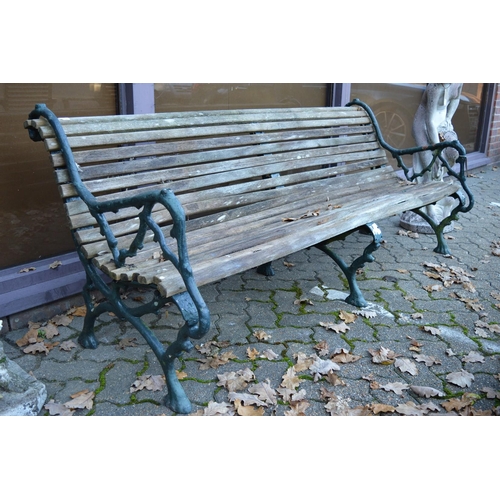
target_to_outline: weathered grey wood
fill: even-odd
[[[86,187],[100,202],[114,200],[164,188],[172,189],[186,212],[189,254],[198,286],[251,268],[341,235],[369,222],[432,203],[453,193],[459,188],[452,182],[443,182],[438,185],[405,185],[387,163],[385,152],[378,143],[368,116],[362,109],[352,108],[312,108],[203,111],[164,113],[141,115],[65,118],[60,119]],[[40,133],[51,156],[60,192],[65,204],[70,225],[83,254],[99,268],[114,279],[157,285],[166,296],[184,291],[182,280],[171,264],[158,258],[158,247],[151,234],[147,234],[143,248],[122,267],[117,268],[99,227],[73,186],[51,127],[42,119],[29,121]],[[139,227],[139,208],[126,208],[116,213],[105,214],[120,248],[128,248]],[[172,222],[169,212],[158,204],[153,211],[153,218],[161,228],[175,253],[175,243],[169,236]]]

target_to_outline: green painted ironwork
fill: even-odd
[[[164,403],[176,413],[186,414],[192,412],[192,406],[183,389],[176,375],[174,364],[176,358],[193,347],[190,338],[200,339],[210,330],[210,313],[196,285],[189,260],[186,239],[185,212],[174,194],[170,189],[155,190],[133,196],[105,202],[99,201],[90,193],[82,181],[66,135],[56,115],[43,104],[37,104],[35,108],[29,115],[30,119],[45,118],[53,128],[68,170],[71,181],[79,196],[86,204],[99,225],[101,233],[106,239],[115,263],[117,267],[122,267],[128,257],[133,257],[143,246],[146,233],[152,231],[165,259],[171,262],[183,279],[187,291],[167,298],[163,297],[155,289],[153,301],[139,307],[132,308],[125,304],[121,297],[120,289],[125,286],[146,287],[138,283],[107,283],[103,276],[84,255],[74,237],[78,254],[86,273],[87,279],[83,294],[87,309],[83,329],[78,340],[84,348],[96,348],[98,343],[94,333],[94,324],[98,316],[104,312],[113,312],[117,317],[129,321],[145,339],[158,359],[165,374],[168,392]],[[145,314],[157,311],[170,302],[177,305],[185,322],[178,332],[177,339],[166,349],[153,333],[139,318]],[[141,210],[139,217],[140,223],[136,236],[128,248],[119,249],[117,241],[104,215],[109,212],[117,213],[120,209],[134,207]],[[173,226],[170,234],[177,242],[177,256],[169,249],[161,229],[151,216],[154,204],[161,204],[168,210],[172,218]],[[91,299],[91,292],[94,288],[101,292],[106,301],[96,306]],[[28,129],[30,138],[35,141],[43,140],[36,129]],[[153,288],[150,284],[146,288]]]
[[[411,210],[423,218],[433,230],[437,239],[437,245],[434,252],[447,255],[451,253],[444,237],[444,228],[458,218],[458,213],[467,213],[474,207],[474,198],[466,182],[467,172],[467,159],[465,147],[457,140],[451,141],[445,141],[432,145],[402,149],[398,149],[391,146],[384,140],[379,125],[373,112],[370,107],[358,99],[353,99],[347,106],[357,105],[363,108],[368,114],[373,124],[377,138],[382,147],[386,149],[396,161],[408,181],[414,182],[432,170],[438,159],[441,163],[441,166],[445,168],[448,175],[458,180],[461,185],[462,190],[450,196],[459,202],[452,210],[449,216],[437,223],[427,214],[420,209]],[[407,166],[403,158],[404,155],[412,155],[425,151],[429,151],[433,154],[430,163],[420,172],[414,172],[412,168]],[[454,148],[459,155],[456,161],[459,165],[458,172],[450,165],[442,153],[447,148]]]

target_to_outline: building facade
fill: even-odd
[[[145,113],[189,110],[319,106],[345,105],[351,98],[358,97],[372,107],[381,126],[385,139],[395,147],[410,147],[414,145],[411,132],[413,118],[426,84],[304,84],[226,83],[179,84],[173,83],[129,84],[95,83],[69,84],[0,84],[0,238],[2,242],[0,253],[0,318],[4,318],[4,328],[17,327],[20,316],[35,318],[34,308],[51,304],[62,304],[80,292],[85,278],[68,229],[48,158],[37,144],[32,143],[22,125],[36,103],[44,102],[59,116],[80,116]],[[460,105],[455,114],[453,123],[459,138],[467,149],[469,169],[500,162],[500,87],[491,83],[466,83],[463,87]]]

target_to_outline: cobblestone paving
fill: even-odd
[[[499,415],[500,400],[500,256],[494,255],[495,243],[500,247],[500,169],[491,166],[471,171],[470,185],[477,202],[471,213],[462,215],[448,236],[453,258],[432,253],[435,243],[433,235],[403,233],[397,216],[378,222],[384,234],[384,243],[357,279],[370,307],[362,312],[338,299],[338,291],[346,292],[345,278],[329,258],[315,248],[300,252],[274,263],[276,275],[268,279],[251,270],[200,289],[213,316],[210,334],[179,362],[179,376],[197,415],[226,414],[313,415]],[[5,354],[47,386],[48,403],[63,404],[82,391],[92,397],[87,408],[71,410],[74,415],[173,415],[162,403],[165,393],[160,365],[146,343],[132,327],[107,314],[97,321],[96,335],[101,345],[95,350],[86,350],[78,346],[62,351],[61,342],[77,339],[84,318],[75,316],[69,325],[58,327],[59,335],[46,342],[60,342],[47,353],[27,354],[15,343],[28,332],[28,327],[3,335]],[[181,322],[180,314],[172,307],[160,316],[152,315],[144,318],[163,342],[172,341]],[[357,232],[336,245],[347,260],[360,255],[370,238]],[[132,292],[129,299],[140,300],[142,292]],[[50,406],[45,406],[40,415],[48,415]]]

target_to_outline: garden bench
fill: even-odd
[[[442,230],[461,212],[469,211],[474,202],[465,182],[466,157],[464,147],[456,141],[398,151],[384,142],[370,108],[357,100],[344,107],[173,112],[168,113],[70,118],[58,118],[43,104],[36,105],[25,124],[33,141],[43,141],[50,155],[78,254],[88,277],[83,292],[87,311],[79,341],[84,348],[95,348],[94,321],[102,312],[111,312],[128,321],[144,336],[162,365],[167,383],[166,405],[178,413],[189,413],[192,407],[176,376],[174,360],[192,347],[191,339],[200,339],[210,328],[210,314],[198,288],[254,267],[267,276],[274,274],[270,262],[314,245],[329,255],[345,273],[351,290],[346,302],[362,308],[366,303],[356,281],[356,271],[374,259],[371,253],[380,246],[382,235],[375,221],[406,211],[416,211],[434,227],[438,241],[437,252],[448,253]],[[168,303],[176,303],[185,321],[175,340],[166,349],[139,317],[157,311]],[[432,150],[434,159],[444,160],[449,175],[441,182],[416,182],[402,155],[424,150]],[[363,254],[348,264],[334,252],[330,243],[362,228],[372,237]],[[126,305],[119,291],[126,285],[153,288],[152,302],[132,308]],[[456,199],[452,214],[440,224],[430,218],[421,209],[450,195]],[[442,151],[448,146],[458,151],[458,172],[445,162]],[[409,180],[403,180],[386,159],[386,149],[395,158]],[[105,300],[94,305],[90,292],[97,289]]]

